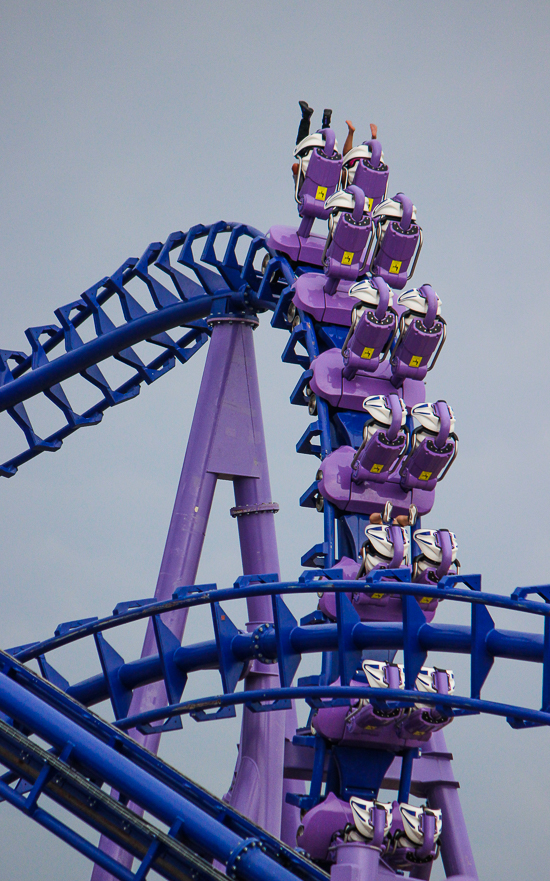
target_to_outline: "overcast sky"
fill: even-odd
[[[301,2],[88,2],[2,2],[1,17],[1,347],[27,350],[24,328],[54,322],[53,311],[170,232],[221,219],[245,221],[266,232],[271,224],[296,222],[290,166],[302,97],[316,109],[315,124],[328,105],[341,145],[347,117],[357,125],[356,143],[369,137],[369,122],[376,122],[390,171],[389,193],[403,191],[414,199],[425,240],[414,283],[430,282],[441,297],[449,338],[428,384],[428,400],[447,399],[455,411],[461,450],[425,526],[456,531],[463,571],[483,573],[485,589],[508,594],[517,586],[548,580],[548,161],[548,4],[544,2]],[[108,613],[119,600],[151,595],[154,588],[206,351],[179,367],[132,401],[108,413],[99,427],[78,431],[55,455],[43,454],[3,484],[0,645],[7,647],[49,636],[60,621]],[[549,737],[544,729],[515,733],[502,719],[474,717],[456,721],[447,731],[480,876],[487,881],[544,877],[548,867]],[[255,336],[274,499],[281,504],[277,527],[283,578],[300,574],[300,555],[321,537],[322,518],[296,503],[315,475],[316,461],[293,450],[308,421],[306,412],[287,403],[299,369],[279,362],[287,337],[264,318]],[[0,807],[1,881],[88,879],[88,863],[4,804]],[[161,747],[169,760],[220,794],[229,786],[238,725],[188,722]],[[199,579],[229,586],[240,572],[230,484],[222,484],[217,494]],[[536,707],[540,699],[540,667],[497,662],[485,696]],[[57,666],[73,680],[87,674],[80,656],[68,654]],[[141,635],[135,632],[116,643],[128,660],[139,655]],[[457,691],[468,692],[468,670],[460,658],[446,658],[457,672]],[[1,450],[11,453],[14,431],[4,421]],[[524,630],[531,622],[495,616],[504,626]],[[462,613],[443,607],[437,620],[463,621]],[[198,618],[187,626],[191,642],[204,628]],[[216,681],[195,688],[217,689]]]

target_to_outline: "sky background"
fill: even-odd
[[[449,337],[434,372],[428,375],[428,400],[447,399],[455,411],[461,451],[424,525],[456,532],[463,571],[482,572],[484,589],[509,594],[516,586],[548,582],[548,269],[548,4],[544,2],[314,2],[88,2],[5,2],[1,3],[0,103],[1,347],[27,350],[24,328],[54,322],[53,311],[170,232],[221,219],[244,221],[266,232],[272,224],[296,222],[290,167],[299,114],[297,101],[304,98],[315,108],[314,125],[326,105],[334,109],[333,124],[342,145],[347,117],[357,126],[356,144],[369,136],[369,122],[376,122],[390,172],[389,195],[402,190],[414,199],[425,242],[413,283],[430,282],[441,297]],[[176,368],[136,399],[106,413],[102,425],[75,433],[55,455],[42,454],[2,485],[0,646],[7,647],[49,636],[60,621],[108,613],[118,601],[153,594],[204,360],[205,349],[187,365]],[[486,881],[544,877],[548,867],[549,731],[512,731],[503,719],[473,717],[455,721],[447,731],[480,877]],[[287,336],[263,319],[255,337],[273,494],[281,507],[276,521],[283,578],[300,574],[300,555],[321,537],[322,517],[296,504],[316,473],[316,459],[295,454],[295,444],[307,425],[307,412],[287,402],[300,370],[279,361]],[[6,805],[0,805],[0,876],[3,881],[88,879],[89,863]],[[219,795],[229,786],[239,722],[199,725],[186,720],[183,732],[166,736],[161,754]],[[241,571],[230,484],[222,482],[217,493],[198,580],[229,586]],[[541,668],[500,661],[490,676],[483,696],[536,707],[540,700]],[[90,651],[61,655],[57,667],[74,682],[98,667]],[[139,655],[142,634],[136,630],[112,640],[128,660]],[[468,690],[468,668],[460,657],[441,660],[455,669],[458,692]],[[206,618],[189,620],[186,640],[202,639]],[[522,630],[537,624],[496,614],[498,625]],[[463,622],[464,612],[443,606],[437,620]],[[14,429],[3,421],[0,444],[10,452]],[[219,685],[205,677],[189,693],[212,693]]]

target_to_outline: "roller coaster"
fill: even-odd
[[[425,380],[446,340],[440,297],[429,284],[410,288],[423,242],[415,204],[403,192],[387,198],[389,169],[374,127],[370,139],[354,147],[351,130],[341,153],[326,110],[320,130],[309,134],[310,108],[304,103],[292,170],[299,226],[273,226],[266,235],[240,222],[199,225],[156,243],[55,312],[55,323],[25,330],[31,351],[0,350],[0,410],[22,431],[22,448],[0,465],[0,475],[11,479],[23,464],[44,452],[56,452],[74,431],[100,422],[105,412],[133,397],[209,344],[202,379],[154,597],[116,600],[111,616],[62,622],[50,637],[0,651],[0,798],[92,860],[94,881],[143,881],[154,874],[170,880],[231,878],[249,881],[383,881],[399,876],[428,880],[435,861],[441,859],[447,879],[470,881],[478,878],[443,730],[456,717],[484,713],[503,717],[514,729],[550,724],[550,585],[517,588],[508,596],[483,592],[480,575],[461,573],[455,533],[422,525],[433,506],[436,489],[459,453],[454,411],[446,401],[427,402]],[[290,402],[306,409],[311,419],[295,449],[314,458],[310,483],[299,504],[320,514],[322,540],[304,552],[295,581],[281,582],[275,531],[276,504],[271,496],[253,339],[260,317],[271,313],[271,325],[287,334],[281,360],[300,369]],[[183,729],[183,718],[213,724],[243,710],[235,777],[220,800],[157,757],[161,735]],[[232,480],[243,569],[223,585],[195,583],[217,480]],[[541,708],[485,700],[481,692],[498,657],[542,665]],[[94,644],[98,671],[86,680],[69,682],[56,669],[55,651],[86,639]],[[109,642],[109,630],[146,621],[142,656],[126,662]],[[82,413],[75,411],[62,384],[71,378],[96,390],[97,401]],[[32,424],[28,402],[41,398],[61,424],[44,438]],[[215,694],[186,698],[188,677],[206,670],[220,672]],[[435,652],[468,656],[471,680],[466,684],[433,660]],[[183,644],[199,608],[211,610],[211,639]],[[109,358],[123,363],[131,374],[119,387],[109,383],[101,366]],[[511,611],[528,625],[512,631],[495,627],[491,609]],[[290,609],[295,595],[308,599],[311,611],[298,622]],[[317,674],[297,677],[302,657],[314,654]],[[470,625],[452,623],[456,603],[469,606]],[[113,710],[112,724],[89,709],[107,699]],[[307,724],[298,726],[297,703],[308,707]],[[90,834],[76,830],[70,816],[84,823]],[[532,631],[533,615],[541,619],[541,634]],[[245,601],[248,620],[236,621]]]

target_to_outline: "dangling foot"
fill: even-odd
[[[332,114],[332,109],[324,109],[323,113],[322,122],[322,129],[330,127],[331,120]]]
[[[373,140],[378,138],[377,137],[377,125],[371,123],[370,125],[371,135]]]
[[[352,149],[353,145],[353,136],[355,131],[355,127],[353,125],[350,120],[346,120],[346,124],[348,128],[348,132],[344,146],[343,151],[343,155],[345,155]]]
[[[304,100],[299,101],[299,105],[302,111],[302,118],[310,119],[314,111],[313,108],[309,107],[308,103]]]

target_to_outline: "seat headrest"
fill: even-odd
[[[386,199],[376,206],[372,213],[373,218],[377,217],[386,216],[397,220],[401,220],[403,213],[403,207],[401,203],[393,198]],[[416,206],[412,205],[411,222],[416,222]]]
[[[371,142],[365,142],[353,148],[347,153],[345,155],[343,159],[343,165],[344,167],[355,161],[363,159],[370,161],[373,154],[373,150],[371,146]],[[379,162],[384,163],[384,155],[381,151]]]

